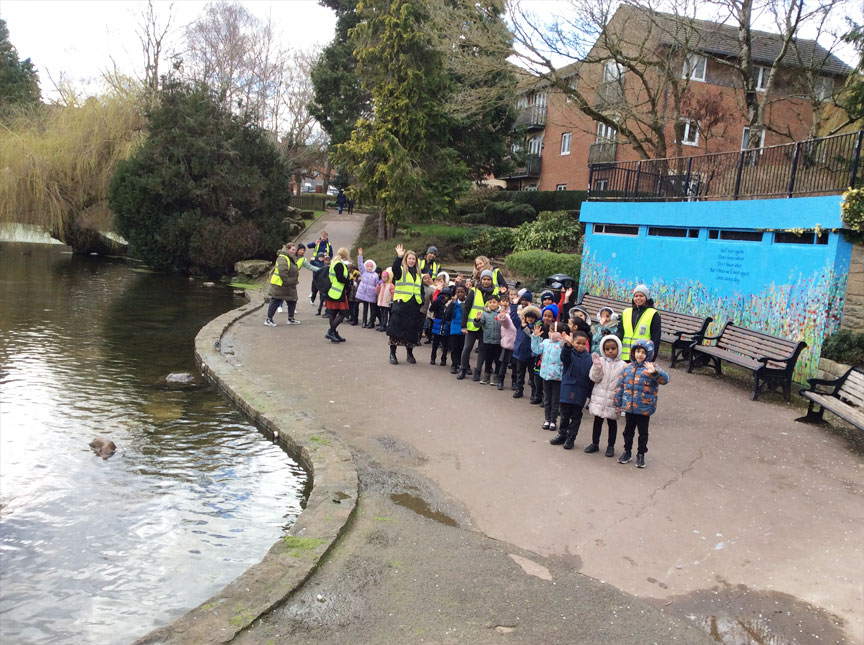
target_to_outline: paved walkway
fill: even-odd
[[[526,611],[480,622],[488,631],[472,632],[475,617],[455,613],[452,635],[435,621],[424,627],[424,639],[410,629],[412,611],[423,611],[423,597],[407,603],[379,592],[383,573],[355,591],[378,604],[359,614],[383,617],[374,623],[346,620],[343,634],[379,632],[383,642],[397,642],[411,633],[427,642],[485,642],[506,635],[527,643],[557,632],[561,642],[698,642],[689,627],[698,626],[721,642],[864,643],[864,502],[864,461],[838,433],[793,422],[802,410],[771,399],[751,403],[747,386],[722,377],[672,370],[653,421],[645,471],[583,450],[592,417],[587,414],[574,451],[549,446],[539,409],[487,385],[455,380],[448,368],[429,365],[428,346],[417,351],[418,365],[389,366],[385,334],[344,325],[339,329],[348,342],[336,346],[323,339],[327,324],[301,296],[297,326],[264,327],[263,314],[242,319],[222,340],[233,361],[261,379],[262,388],[290,393],[317,424],[342,438],[357,456],[367,506],[383,516],[416,517],[405,536],[415,547],[397,559],[436,550],[442,530],[450,533],[444,545],[489,537],[498,541],[472,547],[504,550],[542,590],[523,598]],[[652,631],[640,632],[629,621],[593,640],[590,630],[609,623],[608,602],[576,623],[559,620],[544,630],[543,598],[552,595],[575,612],[598,598],[600,584],[637,596],[615,614],[643,614]],[[290,633],[305,615],[308,642],[325,642],[326,610],[300,612],[290,606],[264,622],[268,636]],[[326,226],[335,247],[351,245],[362,217],[333,215],[323,218],[306,238]],[[483,558],[455,558],[465,587],[484,586]],[[374,530],[375,518],[359,513],[356,533],[392,545],[400,532]],[[350,567],[337,556],[316,575],[322,585],[335,567]],[[427,586],[392,589],[393,593],[430,593],[431,606],[441,606]],[[478,606],[495,613],[487,593],[477,593]],[[405,506],[436,517],[438,524],[405,510]],[[302,272],[301,295],[308,294],[309,272]],[[407,614],[387,617],[386,603]],[[674,613],[651,614],[651,603]],[[501,569],[518,586],[513,567]],[[460,528],[438,526],[451,517]],[[387,549],[374,556],[386,563]]]

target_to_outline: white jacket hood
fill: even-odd
[[[622,344],[620,339],[615,335],[610,334],[603,337],[599,344],[600,352],[600,356],[604,359],[608,361],[621,359],[622,349]],[[615,359],[611,359],[606,356],[603,348],[607,340],[613,340],[616,344],[618,349],[618,353]]]

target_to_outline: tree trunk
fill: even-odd
[[[378,241],[383,241],[387,239],[387,228],[386,219],[383,208],[379,204],[378,209]]]

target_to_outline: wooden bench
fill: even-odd
[[[661,319],[661,341],[671,345],[671,354],[670,367],[675,367],[677,361],[688,356],[691,346],[695,343],[701,343],[708,327],[714,318],[696,316],[688,314],[661,309],[657,309]],[[592,312],[592,316],[603,307],[610,307],[620,314],[623,310],[632,306],[629,302],[585,293],[579,304]]]
[[[708,346],[695,341],[691,347],[687,373],[691,372],[694,366],[704,366],[712,362],[717,374],[721,374],[721,359],[750,370],[754,373],[754,388],[750,400],[756,400],[765,387],[771,389],[782,387],[785,400],[789,401],[791,397],[792,374],[799,355],[806,346],[805,342],[788,340],[738,326],[729,321],[723,327],[719,335],[712,337],[704,337],[703,342],[714,343]]]
[[[800,390],[799,394],[810,402],[806,416],[796,419],[796,421],[807,423],[825,423],[823,416],[825,409],[855,426],[860,430],[864,430],[864,372],[861,368],[853,367],[842,376],[836,380],[816,379],[808,379],[809,387]],[[819,391],[820,386],[827,391]],[[818,411],[814,410],[815,405],[819,407]]]

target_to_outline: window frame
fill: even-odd
[[[621,83],[626,71],[626,67],[612,58],[604,62],[602,81],[603,83],[616,82]]]
[[[557,184],[556,187],[556,191],[566,191],[567,189],[567,184]]]
[[[690,81],[705,82],[707,69],[707,56],[693,52],[686,55],[682,68],[682,79]],[[696,75],[699,68],[699,59],[701,59],[701,77]],[[698,61],[694,66],[693,63],[694,60]]]
[[[598,235],[610,235],[626,237],[638,237],[640,232],[640,225],[634,225],[611,224],[603,223],[594,223],[592,227],[592,233]],[[616,229],[613,231],[606,231],[607,228]],[[625,228],[628,232],[624,232]]]
[[[683,117],[679,121],[685,125],[682,135],[681,144],[687,146],[698,147],[699,143],[699,133],[700,131],[698,119]],[[692,140],[688,140],[688,136],[692,130],[695,130],[695,138]]]
[[[770,74],[770,68],[765,66],[757,65],[756,68],[758,70],[755,87],[756,91],[765,92],[768,78]]]
[[[599,121],[598,120],[596,134],[595,143],[616,143],[617,139],[617,129],[614,129],[607,125]],[[611,137],[601,134],[601,130],[605,131],[611,131],[612,135]]]
[[[765,146],[765,136],[768,129],[763,127],[761,136],[760,140],[760,144],[759,148],[755,149],[747,149],[745,146],[745,140],[749,138],[749,134],[750,126],[744,126],[742,130],[742,134],[740,148],[741,151],[756,150],[762,150]]]
[[[567,133],[562,133],[560,147],[560,156],[565,156],[571,154],[572,142],[572,132],[565,132]],[[566,152],[565,149],[565,140],[566,142]]]
[[[528,156],[536,156],[538,157],[542,155],[543,143],[543,135],[536,135],[528,139],[526,148],[527,150]]]

